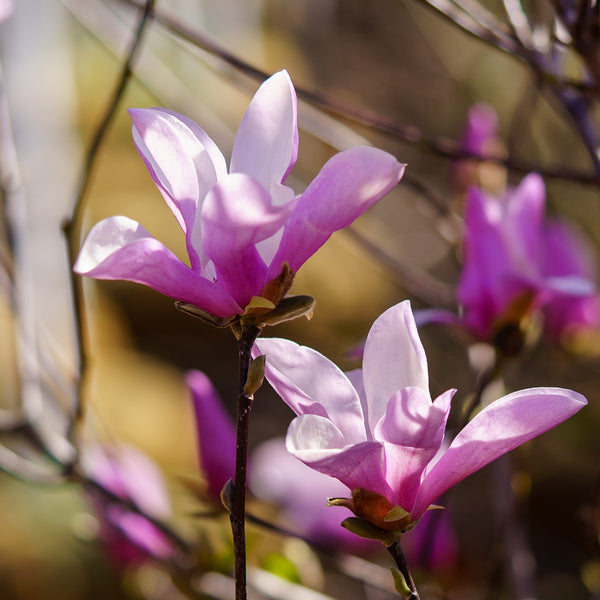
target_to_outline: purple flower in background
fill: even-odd
[[[318,352],[283,339],[258,339],[254,353],[267,355],[266,377],[277,392],[297,415],[290,425],[286,440],[288,450],[310,467],[338,479],[353,492],[353,499],[361,498],[361,509],[355,513],[378,526],[391,525],[382,520],[389,508],[398,506],[408,513],[409,525],[417,521],[437,498],[452,486],[505,453],[562,422],[587,404],[585,398],[573,391],[557,388],[537,388],[518,391],[493,402],[478,413],[446,448],[443,444],[446,423],[454,390],[449,390],[432,401],[428,387],[428,371],[425,353],[419,338],[409,302],[405,301],[387,310],[374,323],[366,339],[362,368],[346,374]],[[382,497],[389,507],[381,514]]]
[[[498,118],[494,109],[489,105],[482,103],[477,103],[470,108],[459,142],[461,149],[469,152],[478,154],[487,153],[493,150],[496,144],[498,137]]]
[[[224,318],[243,313],[253,297],[262,296],[276,305],[287,290],[267,285],[288,269],[293,276],[306,260],[320,248],[333,232],[347,226],[398,183],[405,168],[390,154],[371,147],[357,147],[340,153],[331,158],[304,192],[298,197],[284,183],[296,160],[298,142],[296,93],[286,71],[280,71],[264,82],[253,98],[236,135],[229,172],[221,152],[203,130],[188,118],[164,109],[131,109],[134,141],[154,181],[185,234],[189,265],[185,264],[138,223],[124,216],[111,217],[95,225],[86,239],[74,268],[80,274],[100,279],[122,279],[144,284],[163,294],[194,305],[215,316]]]
[[[312,541],[335,549],[363,553],[380,546],[359,538],[341,527],[339,515],[327,508],[327,498],[349,491],[337,480],[312,470],[290,454],[281,439],[272,439],[260,445],[251,455],[249,465],[251,490],[259,498],[283,507],[283,520],[289,528]],[[234,424],[225,409],[213,385],[204,373],[194,370],[187,373],[186,380],[193,400],[200,459],[200,468],[207,482],[208,495],[218,503],[222,486],[235,474],[235,454],[236,440]]]
[[[206,478],[208,493],[215,501],[220,502],[220,494],[224,485],[235,473],[236,434],[235,427],[210,379],[203,373],[193,369],[186,374],[186,382],[191,394],[194,410],[201,471]]]
[[[498,134],[498,118],[494,109],[487,104],[477,103],[470,108],[466,121],[458,141],[460,150],[466,153],[488,156],[502,156],[506,153]],[[489,162],[478,161],[466,158],[454,159],[451,164],[452,183],[462,193],[466,192],[471,185],[477,185],[489,190],[496,190],[501,189],[505,186],[506,178],[506,169],[500,165]]]
[[[257,497],[282,507],[283,513],[280,520],[289,528],[308,540],[327,548],[359,554],[364,554],[378,550],[382,546],[377,542],[359,537],[340,526],[340,512],[331,510],[327,505],[327,498],[348,495],[350,490],[339,481],[310,468],[289,453],[282,438],[274,438],[263,443],[252,453],[252,474],[250,485],[253,492]]]
[[[463,323],[478,337],[485,340],[492,338],[503,325],[516,323],[536,310],[540,310],[547,318],[548,331],[558,336],[580,326],[596,326],[600,321],[600,310],[594,282],[595,265],[589,253],[572,230],[563,223],[544,220],[545,192],[542,178],[536,174],[529,174],[516,189],[508,189],[503,197],[489,196],[476,187],[470,190],[467,202],[465,220],[464,263],[457,292],[458,300],[463,310]]]
[[[456,568],[459,548],[457,534],[452,525],[448,511],[432,510],[426,512],[419,521],[419,526],[402,537],[402,544],[409,564],[429,572],[440,572]]]
[[[82,460],[84,470],[88,477],[118,497],[132,502],[144,513],[153,518],[164,520],[170,516],[171,511],[165,483],[159,470],[151,460],[135,448],[122,444],[109,446],[96,445],[86,448]],[[92,487],[89,496],[100,523],[100,537],[107,549],[109,555],[117,565],[138,564],[150,558],[162,560],[167,559],[174,554],[175,548],[163,533],[145,517],[111,501]]]

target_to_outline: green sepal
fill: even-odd
[[[361,537],[369,539],[379,540],[387,546],[391,545],[397,538],[394,532],[385,530],[378,527],[366,520],[359,517],[347,517],[341,524],[342,527]]]
[[[267,312],[262,312],[243,318],[251,318],[256,325],[261,328],[268,325],[272,326],[303,316],[310,320],[313,315],[315,303],[315,299],[307,295],[298,295],[284,298],[271,310]]]
[[[394,581],[394,586],[397,592],[406,598],[411,598],[413,595],[413,593],[407,584],[404,576],[399,570],[394,567],[389,567]]]
[[[404,509],[400,506],[395,506],[384,516],[384,522],[391,522],[399,520],[403,521],[410,517],[410,513]]]
[[[264,380],[266,359],[266,355],[261,355],[252,360],[250,365],[246,382],[244,389],[244,394],[248,397],[252,397],[261,386]]]
[[[270,300],[261,296],[253,296],[248,304],[245,308],[243,315],[250,314],[253,310],[258,309],[274,310],[275,304]]]
[[[192,304],[181,302],[183,301],[176,301],[175,304],[176,309],[189,315],[198,318],[207,324],[215,326],[219,328],[224,328],[230,325],[238,316],[236,315],[227,318],[215,316]]]
[[[327,505],[326,504],[327,507],[336,506],[341,506],[346,507],[351,509],[352,503],[351,499],[347,498],[328,498]]]

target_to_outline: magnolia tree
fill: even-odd
[[[458,199],[451,209],[459,267],[452,302],[425,301],[417,285],[377,314],[364,340],[357,336],[343,363],[361,360],[363,367],[345,370],[316,350],[286,338],[286,327],[272,330],[285,337],[268,337],[263,330],[300,318],[293,331],[302,336],[319,305],[318,289],[295,292],[296,273],[336,232],[347,228],[399,185],[420,190],[432,203],[438,194],[413,179],[400,151],[376,149],[366,138],[331,156],[298,194],[290,183],[292,170],[303,151],[299,144],[297,92],[286,69],[269,76],[161,14],[150,0],[144,4],[137,31],[112,101],[92,147],[75,209],[65,225],[80,353],[77,374],[62,384],[76,400],[57,419],[44,422],[31,407],[50,400],[58,387],[38,369],[55,359],[31,334],[31,315],[19,308],[30,290],[19,280],[25,243],[20,237],[12,188],[4,186],[4,232],[13,268],[5,270],[15,313],[22,390],[19,410],[2,416],[2,432],[21,434],[25,448],[0,445],[0,461],[4,470],[36,484],[76,482],[96,519],[96,536],[118,573],[128,573],[153,565],[169,578],[165,598],[320,597],[298,571],[288,576],[297,585],[265,579],[257,556],[285,557],[279,550],[284,541],[299,540],[321,558],[324,570],[340,570],[385,595],[410,597],[477,597],[460,585],[448,596],[436,577],[459,580],[463,532],[453,521],[454,512],[471,510],[459,491],[463,480],[493,462],[498,468],[480,502],[515,505],[519,490],[532,487],[530,476],[496,460],[573,417],[589,403],[567,376],[564,385],[510,386],[505,375],[543,340],[570,356],[600,330],[600,307],[593,247],[570,222],[547,211],[544,175],[514,162],[500,136],[497,114],[490,105],[474,104],[453,146],[425,140],[415,132],[316,92],[299,89],[302,96],[343,117],[426,146],[452,160],[446,193]],[[133,281],[174,300],[172,308],[237,342],[237,352],[222,367],[237,384],[236,399],[222,398],[208,375],[212,365],[199,362],[179,377],[186,387],[198,452],[194,478],[163,471],[138,448],[97,432],[82,383],[96,350],[85,336],[89,303],[81,278]],[[95,158],[115,111],[124,111],[121,100],[146,29],[152,17],[231,65],[261,79],[238,128],[229,157],[207,133],[212,123],[198,123],[170,107],[128,108],[134,146],[181,230],[184,250],[169,247],[131,217],[114,214],[83,229],[87,185]],[[587,182],[597,186],[599,171],[591,104],[597,89],[597,31],[593,28],[594,51],[586,52],[579,31],[596,21],[571,7],[554,5],[554,24],[579,56],[586,77],[569,81],[557,57],[568,42],[549,36],[544,47],[522,21],[522,8],[505,3],[511,29],[498,26],[492,13],[464,11],[464,18],[430,3],[460,27],[526,61],[538,75],[553,75],[553,92],[568,111],[597,171]],[[515,598],[532,598],[535,577],[520,558],[533,558],[525,527],[509,510],[500,547],[505,559],[499,575],[491,576],[485,597],[501,597],[504,581]],[[461,390],[466,378],[457,372],[443,374],[453,388],[438,393],[418,330],[450,334],[456,347],[466,348],[480,376],[471,390]],[[292,411],[276,437],[261,435],[261,444],[249,443],[261,420],[253,412],[253,402],[282,402]],[[193,508],[183,510],[172,503],[173,487],[185,488]],[[361,137],[321,113],[333,130],[353,140]],[[208,575],[219,573],[233,584],[223,592]],[[584,583],[594,592],[594,566],[591,561]],[[5,111],[4,148],[11,146],[8,115]],[[0,18],[9,18],[14,6],[0,2]],[[341,355],[349,348],[334,338],[328,342]],[[209,532],[212,525],[220,531],[221,550]],[[328,588],[333,597],[348,597],[348,591]],[[561,174],[566,178],[585,180],[584,174]],[[353,229],[364,250],[372,247]],[[563,517],[555,514],[548,535]],[[271,571],[287,573],[280,561]],[[176,512],[188,514],[185,528]],[[267,397],[265,379],[276,395]],[[328,273],[342,268],[330,261]],[[156,587],[145,595],[159,598]],[[379,577],[383,564],[391,571]],[[31,458],[32,447],[43,457]]]

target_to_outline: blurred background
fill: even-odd
[[[374,319],[389,306],[409,297],[415,308],[453,306],[460,265],[462,195],[452,179],[455,162],[437,150],[439,141],[459,139],[470,106],[482,101],[498,113],[500,136],[512,161],[552,174],[568,170],[594,174],[594,165],[579,124],[540,75],[519,59],[469,35],[421,1],[410,0],[162,0],[156,7],[266,73],[287,68],[296,87],[320,92],[410,128],[418,144],[339,117],[301,100],[299,158],[288,182],[299,193],[334,152],[364,142],[384,149],[408,164],[405,180],[347,231],[339,232],[306,264],[295,280],[294,293],[308,293],[318,300],[313,320],[280,325],[265,335],[287,337],[318,350],[345,368],[357,367],[347,351],[363,339]],[[415,569],[422,597],[466,599],[536,597],[546,600],[600,597],[599,506],[600,346],[592,335],[578,353],[550,343],[538,343],[509,364],[504,376],[508,389],[553,385],[572,388],[587,396],[590,405],[581,414],[514,453],[506,462],[471,476],[453,491],[448,509],[458,541],[458,558],[441,573]],[[61,224],[75,205],[86,151],[112,97],[140,12],[129,2],[90,0],[15,0],[13,14],[0,25],[0,59],[22,184],[26,277],[31,294],[26,309],[35,315],[36,330],[68,378],[77,361],[68,261]],[[193,514],[199,504],[182,480],[200,480],[191,405],[183,378],[186,369],[201,369],[212,379],[232,415],[237,386],[237,346],[231,331],[214,329],[175,310],[172,300],[134,283],[84,281],[88,365],[84,376],[85,438],[131,443],[156,461],[167,478],[174,508],[173,525],[184,537],[208,536]],[[185,255],[184,237],[133,147],[127,107],[164,106],[195,119],[228,156],[242,115],[259,82],[154,21],[148,25],[131,82],[100,147],[86,193],[82,237],[98,220],[118,213],[137,220],[181,257]],[[35,485],[3,472],[0,479],[0,598],[12,599],[181,598],[159,566],[123,571],[107,560],[97,537],[97,520],[76,484]],[[464,338],[443,327],[426,327],[421,334],[429,359],[432,395],[456,386],[458,404],[472,392],[477,381]],[[568,177],[546,177],[548,212],[566,218],[579,229],[597,253],[600,236],[600,197],[598,185]],[[335,598],[388,598],[391,593],[350,580],[306,547],[290,559],[301,582]],[[18,405],[14,314],[8,298],[1,307],[0,405],[7,410]],[[284,434],[293,413],[264,385],[254,404],[251,445]],[[522,556],[511,553],[502,515],[514,501],[528,551]],[[532,575],[534,596],[516,596],[505,562]],[[550,27],[553,7],[541,0],[527,3],[526,10],[541,31]],[[513,493],[508,499],[497,493],[494,482],[508,467]],[[498,176],[516,185],[528,170],[497,167]],[[581,59],[572,51],[564,60],[573,73],[581,71]],[[485,7],[503,20],[505,5],[489,0]],[[67,429],[54,406],[48,419]],[[19,450],[24,442],[12,434],[7,442]],[[378,566],[390,564],[386,555],[371,558]],[[249,562],[266,567],[259,551]],[[226,546],[224,521],[219,544]]]

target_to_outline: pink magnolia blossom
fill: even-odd
[[[107,446],[96,445],[86,448],[82,461],[84,470],[91,479],[120,498],[133,502],[141,511],[151,517],[164,520],[170,516],[171,509],[165,483],[159,470],[151,460],[133,447],[123,444]],[[119,565],[138,564],[150,558],[167,559],[174,554],[175,548],[163,533],[145,517],[111,501],[99,492],[91,489],[89,495],[100,523],[100,537],[107,549],[109,556]]]
[[[208,495],[214,500],[219,502],[220,494],[223,487],[230,478],[234,478],[235,471],[236,433],[234,424],[211,381],[202,371],[192,370],[187,373],[186,382],[191,395],[194,411],[201,470],[206,480]]]
[[[440,495],[464,478],[512,449],[562,422],[586,404],[585,398],[573,391],[557,388],[537,388],[518,391],[493,402],[478,413],[447,447],[443,445],[446,422],[455,390],[448,390],[433,401],[429,395],[427,362],[409,303],[405,301],[387,310],[374,323],[366,339],[362,368],[345,374],[335,365],[316,351],[283,339],[258,339],[253,352],[267,355],[266,377],[276,391],[298,416],[290,424],[286,440],[288,450],[310,467],[338,479],[351,490],[364,490],[382,496],[393,506],[398,506],[409,513],[411,521],[415,522]]]
[[[521,316],[528,312],[538,310],[547,317],[547,330],[557,336],[579,327],[596,326],[600,321],[600,305],[594,284],[595,266],[590,254],[573,231],[565,223],[544,220],[545,192],[542,178],[536,174],[529,174],[516,189],[510,189],[500,198],[487,195],[478,188],[472,188],[468,196],[465,219],[464,264],[457,292],[458,300],[463,310],[463,323],[479,337],[487,340],[494,334],[499,324]]]
[[[181,261],[137,222],[124,216],[111,217],[95,225],[86,239],[74,268],[78,273],[99,279],[122,279],[144,284],[163,294],[194,305],[217,317],[228,317],[243,313],[253,297],[263,295],[276,304],[280,298],[269,298],[265,286],[280,275],[285,265],[294,273],[323,245],[333,232],[347,226],[395,186],[403,174],[404,166],[388,153],[369,147],[356,147],[333,156],[301,195],[297,196],[284,183],[296,160],[298,143],[296,94],[287,72],[280,71],[264,82],[254,96],[237,132],[228,173],[223,155],[205,132],[188,118],[161,108],[131,110],[134,142],[152,177],[185,234],[189,266]]]
[[[256,497],[279,506],[283,509],[281,520],[285,523],[285,527],[314,542],[334,549],[363,553],[378,548],[379,544],[359,538],[340,526],[340,513],[327,508],[327,498],[347,494],[349,490],[335,479],[310,469],[288,452],[282,439],[276,438],[264,442],[253,451],[249,460],[250,488]],[[204,373],[194,370],[187,373],[186,381],[190,391],[194,408],[200,459],[200,467],[207,483],[207,492],[212,499],[218,502],[221,490],[227,480],[234,477],[236,437],[233,421],[225,409],[212,383]]]

